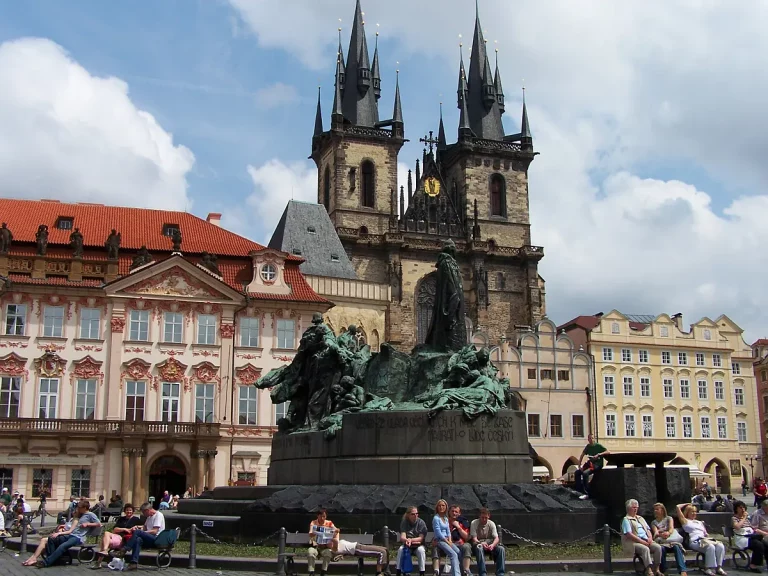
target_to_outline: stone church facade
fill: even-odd
[[[528,169],[535,156],[526,109],[523,103],[521,131],[505,136],[501,119],[506,107],[499,69],[491,70],[478,14],[476,21],[468,75],[460,61],[457,101],[461,113],[456,142],[448,145],[441,115],[437,138],[425,138],[424,156],[409,175],[407,190],[397,185],[398,154],[406,139],[398,83],[391,119],[380,120],[378,106],[381,85],[378,46],[370,63],[361,7],[358,0],[346,59],[340,43],[336,62],[335,91],[330,129],[325,131],[319,100],[311,155],[318,168],[318,203],[324,205],[358,281],[390,287],[384,339],[405,350],[424,340],[434,298],[434,273],[437,256],[447,238],[454,240],[464,283],[468,334],[481,334],[485,343],[497,342],[524,326],[533,326],[545,316],[545,285],[537,270],[544,249],[531,244],[528,189]]]

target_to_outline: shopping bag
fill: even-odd
[[[413,565],[411,551],[409,547],[403,544],[402,549],[400,571],[404,574],[410,574],[413,570]]]

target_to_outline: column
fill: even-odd
[[[142,461],[143,449],[134,449],[134,471],[133,494],[133,498],[137,501],[133,502],[134,506],[138,507],[144,502],[141,501],[142,491],[142,478],[143,474],[142,465]]]
[[[197,470],[195,491],[198,493],[202,492],[205,482],[205,459],[206,451],[202,450],[197,450]]]
[[[207,484],[210,489],[213,489],[215,486],[215,458],[217,454],[217,450],[208,450],[208,469]]]
[[[131,449],[123,448],[122,453],[121,482],[120,495],[125,503],[132,502],[129,498],[130,482],[130,459]]]

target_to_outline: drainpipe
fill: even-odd
[[[233,321],[234,332],[233,335],[233,342],[231,354],[230,379],[231,389],[230,424],[233,429],[235,425],[234,420],[234,405],[236,400],[235,395],[235,361],[236,357],[235,350],[235,346],[237,335],[237,319],[239,314],[243,311],[247,309],[251,302],[249,294],[245,292],[245,305],[235,311]],[[235,435],[233,433],[231,437],[229,455],[230,460],[229,485],[232,485],[233,471],[233,448]]]

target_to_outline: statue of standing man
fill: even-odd
[[[3,222],[0,231],[0,254],[7,254],[9,251],[13,237],[12,233],[8,227],[6,222]]]
[[[437,263],[436,286],[435,302],[429,328],[425,342],[429,346],[440,349],[459,350],[466,345],[467,341],[465,323],[465,307],[462,278],[455,257],[456,248],[454,242],[449,239],[444,244]]]

